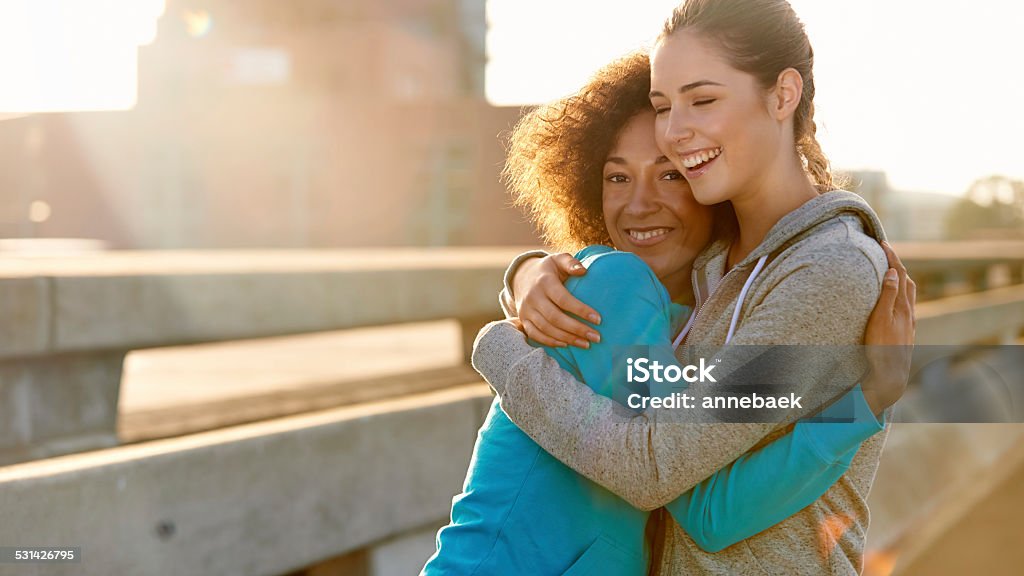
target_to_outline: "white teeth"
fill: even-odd
[[[717,157],[721,152],[721,148],[714,148],[716,149],[702,151],[686,157],[681,160],[685,168],[691,168]]]
[[[659,229],[648,231],[640,231],[630,230],[629,235],[636,240],[645,240],[664,235],[671,230],[667,228],[659,228]]]

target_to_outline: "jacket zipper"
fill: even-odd
[[[698,300],[699,305],[695,313],[695,318],[690,330],[686,335],[680,345],[680,347],[686,345],[691,335],[699,322],[700,314],[706,306],[707,302]],[[727,272],[719,281],[717,290],[708,295],[708,301],[717,292],[722,288],[731,273],[740,267],[737,265]],[[692,278],[695,291],[699,294],[699,286],[697,286],[696,280]]]

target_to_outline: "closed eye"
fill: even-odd
[[[693,104],[695,106],[702,106],[710,104],[716,101],[716,99],[714,98],[705,98],[707,99],[702,99],[694,101]]]

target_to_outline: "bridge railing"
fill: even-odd
[[[437,319],[457,319],[464,328],[464,346],[468,347],[481,324],[499,315],[496,293],[504,266],[519,249],[455,248],[439,250],[383,249],[295,252],[197,252],[107,253],[71,258],[7,258],[0,260],[0,438],[0,465],[15,462],[115,445],[118,394],[126,353],[137,349],[257,338]]]

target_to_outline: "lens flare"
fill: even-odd
[[[200,38],[205,36],[210,32],[213,23],[210,14],[204,10],[185,10],[183,14],[183,19],[185,23],[187,33],[193,37]]]

